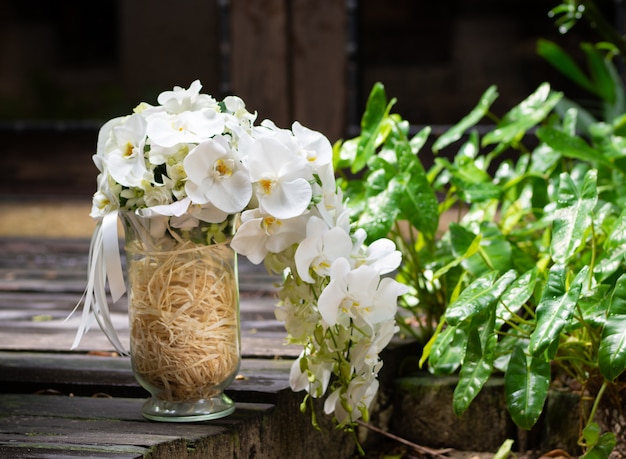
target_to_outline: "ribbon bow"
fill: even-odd
[[[124,294],[126,290],[123,273],[118,240],[118,211],[112,211],[104,216],[98,223],[91,239],[88,264],[88,280],[86,288],[80,301],[70,315],[74,313],[82,301],[83,309],[81,317],[81,321],[71,348],[75,349],[89,329],[95,319],[106,336],[117,351],[124,355],[128,354],[117,333],[112,323],[106,291],[107,278],[113,304],[117,302]]]

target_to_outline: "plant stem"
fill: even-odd
[[[370,430],[400,443],[413,449],[417,452],[424,455],[441,458],[446,458],[445,454],[454,451],[450,448],[444,449],[433,449],[419,445],[374,426],[368,423],[358,420],[357,423],[362,426]]]
[[[615,45],[619,50],[622,56],[626,56],[626,42],[624,39],[606,19],[596,6],[594,0],[582,0],[581,3],[585,9],[584,15],[591,26],[593,28],[598,32],[601,37]]]
[[[589,275],[588,288],[591,289],[593,284],[593,273],[596,261],[597,251],[596,240],[597,242],[597,237],[595,229],[595,225],[593,223],[590,225],[592,234],[591,241],[591,259],[589,265]]]
[[[601,387],[597,394],[588,419],[587,423],[585,427],[587,427],[592,423],[596,413],[599,406],[600,401],[605,391],[608,386],[607,381],[605,378]]]

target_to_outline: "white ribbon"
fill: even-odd
[[[103,243],[104,259],[108,281],[113,303],[116,303],[126,291],[123,273],[118,240],[118,212],[114,211],[105,215],[102,222]]]
[[[105,215],[97,225],[91,240],[88,264],[88,276],[87,285],[81,301],[83,301],[83,308],[80,325],[71,348],[75,349],[92,324],[95,319],[104,333],[116,350],[122,354],[128,354],[112,324],[106,290],[106,281],[108,280],[113,303],[117,302],[126,291],[119,249],[117,228],[118,212],[114,211]],[[80,301],[74,311],[79,307]]]

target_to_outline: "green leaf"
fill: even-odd
[[[622,274],[617,281],[608,308],[607,319],[602,334],[601,342],[598,351],[598,362],[601,373],[608,381],[614,381],[626,368],[626,274]]]
[[[586,173],[580,188],[576,186],[570,175],[566,173],[560,174],[560,183],[558,194],[557,208],[555,212],[552,243],[550,249],[552,257],[556,263],[565,263],[574,256],[576,251],[583,243],[583,235],[592,222],[591,216],[598,198],[596,185],[597,177],[597,170],[591,169]]]
[[[458,180],[453,180],[453,182],[459,190],[459,192],[464,200],[469,203],[479,203],[494,199],[499,199],[502,194],[500,187],[492,182],[473,183],[469,182],[465,182]]]
[[[479,250],[477,254],[469,258],[464,262],[464,266],[475,275],[479,275],[488,270],[496,270],[503,272],[512,268],[512,249],[511,244],[501,232],[497,225],[491,222],[486,222],[481,225],[480,231],[483,235]]]
[[[475,320],[472,320],[472,324],[469,328],[468,341],[463,364],[459,374],[459,381],[454,391],[453,398],[453,408],[454,412],[457,416],[461,416],[467,409],[492,374],[494,357],[494,352],[497,342],[497,337],[493,331],[493,314],[485,314],[483,323],[479,323]],[[484,347],[483,347],[478,329],[486,327],[488,336]]]
[[[536,91],[515,107],[508,112],[498,124],[496,128],[485,135],[482,140],[482,145],[485,146],[497,143],[505,143],[505,144],[518,142],[528,130],[546,118],[562,97],[562,94],[557,92],[551,92],[550,87],[547,83],[543,83]]]
[[[562,121],[562,131],[570,135],[576,135],[576,130],[578,114],[578,110],[574,107],[570,107],[561,115]]]
[[[578,102],[564,96],[554,109],[562,118],[568,110],[576,110],[577,114],[577,130],[583,135],[588,135],[591,124],[597,123],[596,119],[590,112],[590,111],[582,107]]]
[[[607,59],[605,63],[607,70],[610,74],[613,81],[613,89],[615,93],[615,99],[613,103],[605,103],[605,120],[614,120],[623,115],[626,110],[626,93],[623,85],[621,72],[617,69],[615,65]]]
[[[562,155],[546,144],[542,142],[532,153],[529,169],[529,173],[534,174],[544,174],[549,175],[558,164],[562,157]],[[546,185],[542,182],[544,189]]]
[[[392,107],[395,103],[395,98],[387,104],[387,99],[384,87],[381,83],[376,83],[370,93],[364,114],[361,121],[361,131],[353,162],[351,166],[351,172],[356,173],[362,170],[366,165],[370,157],[374,155],[377,148],[384,143],[385,139],[392,129],[393,121],[389,119],[389,113]]]
[[[588,267],[586,266],[579,272],[569,289],[566,288],[567,269],[564,265],[556,264],[550,269],[542,297],[536,309],[537,319],[536,327],[530,338],[529,351],[533,356],[538,357],[551,346],[559,340],[559,335],[570,319],[576,305],[584,281],[588,274]]]
[[[376,161],[370,161],[370,164],[375,163],[378,168],[371,171],[365,179],[365,184],[363,190],[367,197],[374,196],[387,189],[390,180],[395,174],[389,176],[389,175],[382,164],[387,162],[379,157],[375,157]]]
[[[594,269],[598,281],[602,282],[617,271],[624,261],[626,254],[626,210],[624,210],[617,220],[610,234],[606,240],[603,249],[603,257],[599,259]]]
[[[450,261],[433,273],[433,279],[436,280],[444,276],[453,269],[458,266],[469,256],[470,256],[478,250],[481,239],[479,234],[468,250],[466,254],[455,258]]]
[[[607,67],[608,63],[600,52],[592,45],[588,43],[582,43],[580,48],[585,52],[589,69],[594,83],[593,92],[606,102],[610,104],[615,101],[616,95],[613,79],[608,68]]]
[[[451,247],[452,251],[455,256],[468,256],[469,249],[476,244],[477,237],[482,240],[482,234],[475,234],[471,231],[460,224],[451,222],[448,229]],[[476,253],[477,248],[471,251],[472,253]]]
[[[499,448],[495,455],[494,454],[493,459],[507,459],[511,453],[512,447],[514,443],[514,440],[510,439],[506,439]]]
[[[549,62],[553,66],[562,73],[580,86],[591,92],[594,92],[594,88],[592,83],[576,63],[563,49],[553,42],[548,40],[539,39],[537,43],[537,50],[538,54]]]
[[[432,130],[431,126],[426,126],[419,132],[410,140],[410,144],[411,150],[414,155],[417,155],[421,149],[425,144]]]
[[[359,136],[344,142],[337,141],[333,146],[333,165],[335,170],[345,169],[351,166],[355,159],[359,140]]]
[[[448,326],[437,337],[432,345],[429,356],[429,368],[436,374],[453,374],[458,368],[463,360],[465,352],[467,335],[467,331],[464,327]]]
[[[433,188],[429,184],[427,176],[421,162],[417,156],[413,155],[410,161],[405,165],[396,179],[398,184],[397,195],[397,199],[398,205],[404,219],[408,220],[412,226],[416,228],[424,234],[430,240],[434,239],[439,226],[439,204]]]
[[[387,237],[399,213],[399,209],[397,201],[398,195],[396,187],[399,186],[394,179],[394,183],[390,183],[388,188],[376,195],[370,197],[366,200],[366,204],[356,223],[358,227],[366,231],[368,240],[369,241]]]
[[[615,434],[611,432],[606,432],[602,434],[597,444],[590,448],[585,453],[580,459],[609,459],[613,450],[617,444]]]
[[[586,445],[590,447],[596,445],[600,439],[601,431],[600,427],[597,423],[593,422],[584,427],[582,434],[582,438],[584,439]]]
[[[506,373],[511,356],[514,350],[521,342],[528,343],[528,337],[532,331],[534,325],[529,322],[526,322],[508,330],[506,334],[500,336],[497,349],[498,356],[493,366],[503,373]]]
[[[572,135],[551,127],[541,127],[537,129],[537,137],[563,156],[576,159],[594,164],[599,164],[610,168],[612,165],[605,157],[601,155],[600,151],[589,146],[582,138]]]
[[[445,320],[441,317],[434,332],[427,342],[423,347],[422,356],[420,357],[419,366],[420,370],[422,368],[424,363],[430,358],[431,352],[436,341],[438,339],[445,324]]]
[[[467,130],[478,123],[488,112],[491,106],[498,96],[497,90],[496,86],[490,86],[483,94],[475,108],[458,123],[452,127],[438,138],[433,145],[432,150],[436,153],[442,149],[460,139]]]
[[[402,219],[408,221],[425,236],[433,240],[438,227],[439,219],[438,201],[433,189],[428,182],[426,174],[418,157],[414,154],[408,141],[395,141],[393,152],[384,158],[380,155],[372,157],[369,162],[370,171],[365,180],[366,200],[364,205],[359,208],[360,213],[356,224],[367,232],[368,242],[387,236],[397,220]],[[387,159],[394,162],[392,165]]]
[[[449,236],[452,252],[455,256],[455,258],[439,269],[433,274],[433,278],[437,279],[446,274],[451,269],[459,265],[465,260],[478,252],[482,238],[482,234],[476,235],[455,222],[449,225]]]
[[[516,311],[524,305],[531,297],[534,291],[537,280],[537,268],[535,267],[517,278],[513,281],[501,296],[496,311],[496,324],[499,326],[512,317]]]
[[[375,133],[379,126],[381,119],[385,117],[388,102],[384,86],[381,82],[376,82],[373,86],[367,100],[366,107],[361,120],[361,130],[369,134]]]
[[[456,325],[484,311],[495,304],[498,299],[517,275],[512,269],[499,277],[497,271],[493,271],[476,279],[465,289],[461,293],[455,302],[449,306],[445,313],[446,320],[452,325]]]
[[[485,161],[476,161],[476,155],[479,150],[479,141],[477,133],[473,132],[454,158],[454,163],[452,164],[442,158],[440,163],[445,165],[448,171],[452,175],[451,181],[453,182],[462,198],[467,202],[481,202],[490,199],[495,199],[499,198],[502,192],[499,186],[495,184],[490,174],[485,170],[486,166]]]
[[[537,421],[543,409],[550,383],[550,363],[544,360],[527,355],[524,350],[524,343],[520,342],[514,349],[505,374],[505,396],[508,410],[514,423],[524,429],[530,429]]]
[[[581,456],[581,459],[608,459],[616,444],[616,440],[615,435],[611,432],[606,432],[600,436],[601,429],[597,423],[589,423],[583,430],[582,436],[585,444],[588,448],[584,455]]]
[[[580,314],[583,321],[586,326],[602,330],[606,321],[606,315],[607,309],[614,284],[594,284],[593,289],[583,289],[577,303],[576,309]],[[572,321],[566,328],[566,332],[580,327],[582,324]]]
[[[512,251],[510,242],[502,235],[495,224],[489,222],[482,225],[477,235],[472,232],[463,226],[454,223],[449,225],[449,235],[453,253],[458,256],[463,256],[461,262],[464,268],[474,276],[479,276],[489,271],[495,270],[504,271],[509,270],[512,266]],[[472,246],[472,253],[468,253]],[[473,250],[475,246],[477,250]]]

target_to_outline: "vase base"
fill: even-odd
[[[152,397],[146,401],[142,408],[142,415],[147,419],[155,421],[168,422],[196,422],[217,419],[227,416],[233,413],[235,409],[235,404],[229,397],[222,393],[213,397],[189,402],[175,402],[163,400]]]

